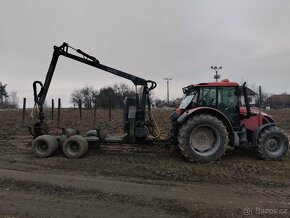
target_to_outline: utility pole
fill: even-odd
[[[220,80],[221,74],[218,74],[218,70],[222,69],[222,66],[216,67],[218,66],[211,66],[211,69],[215,70],[215,73],[214,78],[216,81],[217,82],[219,78]]]
[[[260,85],[259,87],[259,107],[261,110],[262,106],[262,89]]]
[[[164,78],[164,79],[167,83],[167,106],[169,106],[169,81],[173,79],[171,78]]]

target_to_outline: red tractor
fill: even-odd
[[[256,109],[250,108],[245,83],[241,86],[235,82],[229,82],[229,80],[224,80],[220,82],[202,83],[188,86],[183,89],[184,97],[179,107],[170,117],[172,122],[171,134],[173,143],[188,160],[192,162],[208,162],[220,159],[228,147],[239,147],[250,144],[256,148],[258,154],[262,159],[269,160],[280,160],[287,154],[289,143],[288,138],[284,131],[277,127],[273,119],[268,115]],[[241,106],[243,101],[246,106]]]

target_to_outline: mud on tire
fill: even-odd
[[[69,137],[62,146],[62,149],[65,156],[69,158],[79,158],[83,156],[87,153],[88,149],[88,144],[87,140],[83,137],[79,135],[74,135],[70,137]]]
[[[58,144],[57,139],[50,135],[42,135],[40,136],[39,136],[33,140],[32,147],[33,152],[37,157],[44,158],[52,156],[57,150],[58,148]]]
[[[258,138],[257,148],[257,152],[260,158],[267,160],[281,160],[287,154],[289,146],[289,141],[287,136],[286,133],[276,126],[271,126],[271,127],[264,129],[260,134]]]
[[[195,116],[191,118],[180,128],[178,138],[178,144],[180,151],[187,159],[192,162],[207,162],[214,161],[220,159],[225,152],[226,148],[228,144],[228,136],[226,128],[222,122],[215,117],[210,115],[201,114]]]

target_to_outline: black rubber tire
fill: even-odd
[[[263,129],[260,134],[258,138],[257,148],[257,152],[260,158],[264,159],[265,160],[280,160],[284,157],[285,157],[288,151],[289,147],[289,141],[286,133],[282,130],[276,126],[270,126],[270,127]]]
[[[70,137],[69,137],[62,146],[62,149],[65,156],[69,158],[79,158],[83,156],[87,153],[88,149],[88,144],[87,140],[83,137],[79,135],[74,135]]]
[[[33,140],[32,147],[33,152],[37,157],[44,158],[52,156],[57,151],[58,147],[58,143],[56,138],[50,135],[42,135],[40,136],[39,136]]]
[[[228,144],[228,134],[225,126],[220,120],[213,116],[204,114],[195,115],[195,116],[191,118],[180,128],[178,138],[178,145],[182,154],[191,162],[195,162],[204,163],[219,160],[225,152]],[[198,150],[196,147],[200,146],[201,147],[206,146],[203,148],[211,146],[209,145],[212,144],[212,148],[206,149],[203,151]],[[194,142],[196,142],[194,146]]]

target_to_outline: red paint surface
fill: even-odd
[[[235,82],[208,82],[210,83],[205,83],[193,84],[194,87],[208,87],[206,86],[211,87],[230,87],[228,86],[234,87],[238,87],[239,85],[239,83]]]

